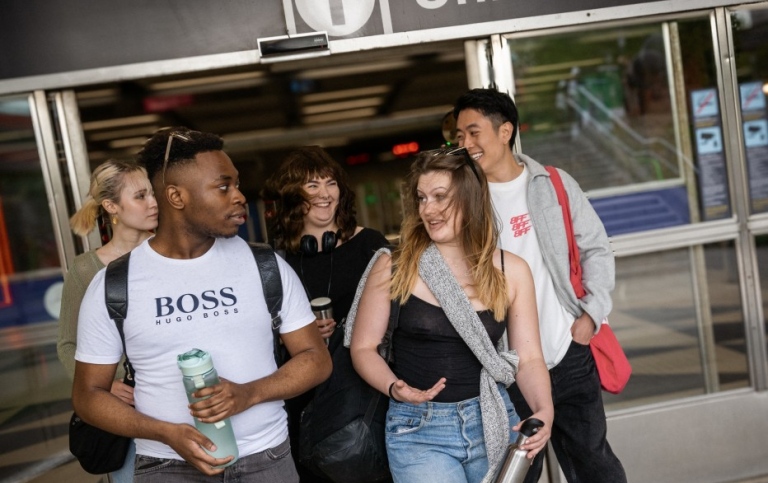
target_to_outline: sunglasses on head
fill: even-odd
[[[185,142],[190,142],[191,138],[185,134],[183,134],[180,132],[173,132],[169,134],[165,153],[162,171],[162,178],[163,186],[166,187],[165,179],[165,175],[169,159],[170,152],[173,140],[175,138]]]
[[[470,155],[466,147],[451,147],[449,148],[442,148],[426,151],[426,153],[433,156],[446,155],[450,155],[461,156],[465,162],[471,169],[478,181],[482,181],[476,167],[474,161]]]

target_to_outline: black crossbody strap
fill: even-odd
[[[283,295],[282,288],[282,282],[276,257],[275,251],[267,244],[255,243],[249,243],[258,267],[263,289],[265,301],[271,317],[271,324],[273,336],[273,341],[274,357],[279,368],[284,362],[280,345],[280,334],[279,330],[282,324],[281,312]]]
[[[126,347],[123,323],[127,314],[128,302],[128,271],[130,259],[130,251],[124,255],[111,262],[106,268],[105,277],[105,300],[109,316],[116,324],[121,340],[125,357],[125,361],[124,365],[126,370],[125,383],[132,386],[135,384],[135,372],[128,358]]]

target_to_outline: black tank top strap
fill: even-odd
[[[505,273],[504,256],[504,249],[500,250],[501,262],[501,267],[502,273]]]

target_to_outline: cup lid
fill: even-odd
[[[203,374],[213,369],[213,364],[211,355],[207,352],[196,348],[177,356],[177,364],[184,376],[193,376]]]
[[[321,310],[326,309],[331,307],[332,303],[331,299],[328,297],[318,297],[311,300],[310,303],[311,307],[316,310]]]

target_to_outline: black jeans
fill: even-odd
[[[611,449],[606,439],[607,427],[599,379],[590,347],[572,342],[563,360],[555,367],[550,370],[554,408],[554,422],[550,440],[567,481],[571,483],[625,483],[627,479],[622,465]],[[516,410],[522,419],[530,417],[532,412],[515,383],[508,390]],[[542,474],[544,451],[536,456],[524,483],[536,483]]]

